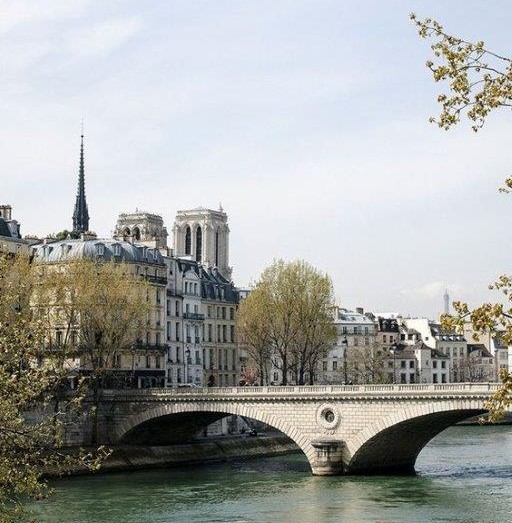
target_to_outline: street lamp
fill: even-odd
[[[188,365],[190,354],[190,350],[187,348],[185,352],[185,383],[188,383]]]
[[[347,356],[348,340],[346,336],[344,336],[343,341],[342,339],[341,343],[343,347],[343,356],[344,376],[344,385],[348,384],[347,383]]]
[[[397,383],[396,382],[395,362],[395,353],[398,347],[399,346],[395,343],[393,343],[390,348],[391,348],[393,356],[393,384]]]

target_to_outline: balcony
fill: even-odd
[[[150,275],[148,274],[146,277],[147,281],[151,283],[154,283],[163,285],[167,285],[167,278],[165,277]]]
[[[131,348],[132,351],[166,351],[169,349],[169,345],[165,344],[151,344],[140,342],[132,345]]]
[[[183,316],[184,319],[197,320],[201,321],[204,320],[205,316],[205,315],[201,313],[185,312],[184,311]]]

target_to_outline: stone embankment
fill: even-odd
[[[166,446],[117,446],[112,448],[113,452],[101,467],[100,473],[119,471],[158,468],[163,468],[223,461],[246,459],[286,454],[300,451],[295,443],[285,436],[276,434],[253,437],[243,436],[230,436],[199,439],[189,443]],[[86,474],[90,472],[85,469],[77,469],[74,474]]]

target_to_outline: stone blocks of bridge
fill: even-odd
[[[187,434],[176,426],[185,420],[195,431],[215,416],[235,414],[263,422],[279,430],[295,442],[308,459],[314,475],[335,475],[345,473],[371,473],[412,471],[419,451],[432,437],[451,424],[485,411],[485,400],[491,395],[472,384],[469,389],[456,390],[450,387],[440,393],[438,388],[425,391],[419,388],[391,389],[384,387],[380,390],[319,393],[317,389],[305,387],[273,388],[272,394],[265,388],[230,390],[205,390],[201,392],[177,393],[167,390],[148,392],[106,395],[101,408],[103,443],[112,444],[129,442],[140,426],[138,445],[141,435],[168,431],[192,437],[194,433]]]

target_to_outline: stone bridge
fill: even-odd
[[[417,455],[431,439],[449,426],[467,418],[487,412],[485,403],[498,388],[499,384],[458,383],[452,384],[286,386],[185,389],[145,389],[121,391],[104,391],[100,411],[100,444],[124,444],[165,445],[188,441],[209,424],[228,415],[239,415],[263,422],[280,431],[294,441],[307,457],[313,473],[317,475],[396,473],[413,473]]]

